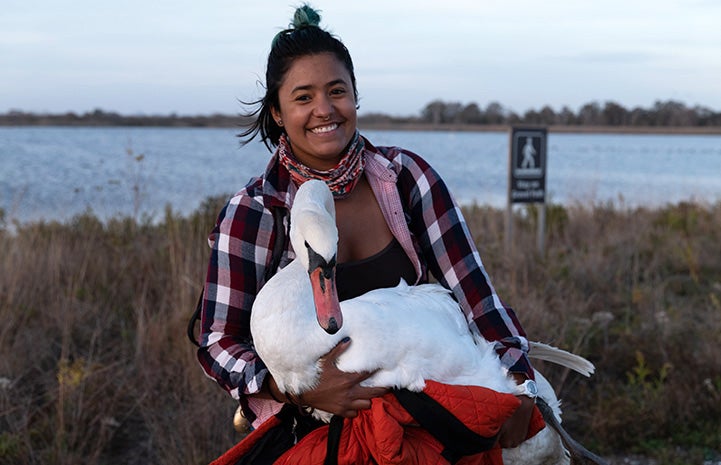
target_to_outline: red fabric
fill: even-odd
[[[238,460],[250,451],[261,438],[271,429],[281,424],[281,420],[276,416],[272,416],[259,427],[246,436],[237,444],[227,451],[221,456],[209,464],[212,465],[230,465],[235,464]]]
[[[340,438],[338,465],[359,465],[376,463],[380,465],[448,465],[447,461],[441,456],[444,446],[423,429],[414,425],[414,420],[400,405],[392,393],[373,400],[371,409],[360,411],[356,418],[345,420]],[[441,404],[477,434],[486,437],[495,436],[502,425],[520,405],[520,401],[513,395],[499,393],[485,388],[470,386],[453,386],[428,381],[424,392]],[[322,465],[325,459],[328,430],[327,424],[311,432],[276,461],[276,465]],[[501,449],[497,446],[489,451],[462,458],[458,465],[502,465]],[[212,464],[217,465],[233,464],[232,456],[237,460],[249,447],[242,448],[242,453],[230,453],[235,449],[241,450],[240,446],[262,430],[267,432],[266,423]],[[539,410],[535,409],[530,423],[528,437],[533,436],[545,426]],[[226,455],[228,460],[220,461]]]

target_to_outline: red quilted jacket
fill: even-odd
[[[418,426],[419,420],[413,417],[401,404],[402,397],[391,393],[373,400],[371,409],[359,411],[357,418],[343,420],[342,428],[332,432],[328,424],[312,431],[274,461],[273,465],[357,465],[361,464],[396,465],[404,464],[443,465],[454,463],[461,465],[502,465],[501,449],[494,442],[501,426],[521,404],[512,394],[503,394],[481,387],[447,385],[429,381],[422,395],[432,403],[416,406],[415,415],[427,417],[419,422],[431,426],[426,429]],[[250,456],[272,429],[278,428],[282,421],[279,415],[270,419],[210,465],[234,465],[240,463],[255,463]],[[539,410],[535,408],[527,437],[533,436],[545,426]],[[328,452],[329,432],[341,436],[336,448]],[[433,412],[439,406],[456,418],[434,417]],[[458,443],[459,450],[447,441]]]

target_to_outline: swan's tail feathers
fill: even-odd
[[[594,373],[595,369],[594,365],[589,361],[582,357],[561,349],[543,343],[530,341],[529,357],[536,359],[554,363],[571,369],[587,377]]]
[[[540,411],[547,425],[557,432],[564,446],[571,456],[571,462],[575,464],[585,464],[608,465],[607,461],[599,456],[588,450],[568,434],[558,421],[551,408],[541,397],[536,398],[536,404]]]

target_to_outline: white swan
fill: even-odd
[[[347,335],[351,338],[351,345],[337,360],[338,369],[348,372],[379,370],[365,381],[363,385],[405,388],[415,391],[423,390],[426,379],[450,384],[483,386],[500,392],[515,393],[518,387],[509,377],[492,347],[484,338],[472,336],[462,313],[448,291],[440,285],[430,284],[409,286],[403,281],[396,288],[378,289],[339,303],[335,287],[334,272],[338,238],[333,199],[326,185],[320,181],[307,181],[297,191],[291,213],[290,239],[297,257],[267,282],[256,297],[251,314],[251,330],[256,350],[282,391],[299,394],[313,387],[319,376],[319,359]],[[550,464],[571,463],[556,431],[546,428],[517,448],[504,450],[504,463]],[[552,362],[566,356],[564,364],[589,376],[594,367],[584,359],[546,345],[534,344],[534,348]],[[556,419],[560,423],[559,403],[550,384],[537,372],[539,396],[545,400]],[[330,414],[322,412],[317,415],[327,422]]]

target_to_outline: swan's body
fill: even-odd
[[[349,336],[352,344],[337,360],[337,367],[345,372],[376,371],[363,385],[405,388],[415,391],[422,390],[427,379],[450,384],[483,386],[500,392],[515,393],[517,387],[501,364],[491,344],[479,336],[472,336],[462,313],[448,291],[440,285],[430,284],[411,286],[402,281],[394,288],[378,289],[338,304],[332,275],[313,270],[319,261],[329,269],[334,267],[337,242],[333,201],[325,183],[307,180],[298,191],[291,212],[291,240],[297,258],[268,281],[256,297],[251,316],[251,330],[258,355],[265,363],[282,391],[298,394],[314,387],[319,375],[319,358],[326,354],[344,337]],[[505,463],[569,463],[568,455],[555,431],[547,428],[515,449],[504,450]],[[537,372],[539,395],[551,408],[554,416],[560,422],[559,403],[550,384]],[[543,345],[538,349],[552,355],[563,351]],[[331,415],[321,413],[320,417],[327,421]],[[570,358],[585,360],[566,352]]]
[[[350,347],[338,358],[337,367],[345,372],[378,371],[363,383],[369,386],[402,387],[415,391],[423,390],[427,379],[451,384],[484,386],[500,392],[513,392],[516,384],[507,377],[493,348],[483,339],[474,340],[461,313],[445,288],[432,284],[409,286],[403,281],[395,288],[378,289],[340,303],[344,325],[333,335],[326,334],[315,318],[310,281],[300,262],[296,260],[277,274],[278,279],[271,279],[256,299],[258,314],[254,306],[251,322],[256,350],[269,369],[281,390],[299,394],[313,387],[318,375],[317,361],[347,335],[351,340]],[[294,328],[282,334],[258,330],[262,328]],[[266,295],[283,296],[283,300],[266,299]]]

